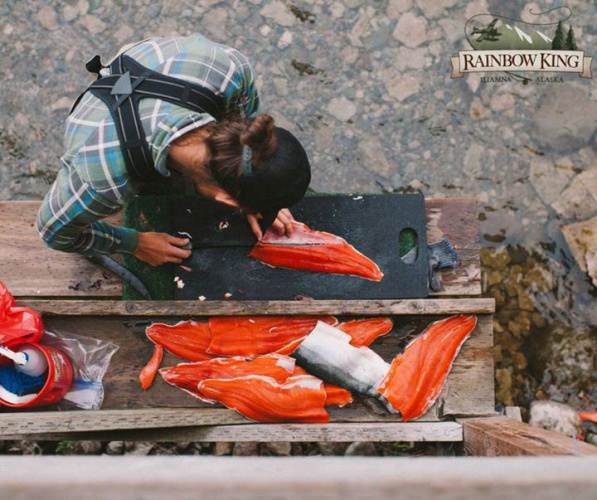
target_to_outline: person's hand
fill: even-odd
[[[276,218],[273,222],[271,227],[277,234],[291,236],[293,231],[293,223],[295,220],[291,213],[288,209],[281,209],[278,213]],[[247,220],[253,232],[259,241],[263,235],[259,222],[262,218],[261,214],[258,213],[254,214],[247,214]]]
[[[133,254],[138,259],[154,267],[167,263],[172,263],[179,264],[191,255],[191,251],[181,248],[190,242],[188,238],[179,238],[166,233],[150,232],[140,232],[139,235],[137,247]]]

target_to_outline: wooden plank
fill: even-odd
[[[295,424],[254,424],[246,423],[239,425],[215,425],[188,427],[149,428],[145,427],[136,429],[87,432],[67,432],[22,434],[8,434],[1,439],[64,440],[89,439],[96,440],[157,441],[180,442],[188,441],[201,442],[268,442],[273,441],[306,442],[322,441],[335,442],[369,441],[382,442],[462,442],[462,425],[453,422],[363,423]]]
[[[416,315],[487,314],[495,312],[495,300],[491,298],[444,298],[438,299],[368,300],[324,300],[274,301],[143,301],[30,299],[19,300],[19,304],[30,306],[46,315],[77,316],[91,315],[98,316],[183,316],[250,315],[292,315],[303,314],[324,315],[328,314],[343,315]]]
[[[0,274],[0,278],[15,296],[103,297],[120,297],[122,293],[122,285],[118,279],[91,264],[83,256],[50,250],[41,241],[35,228],[35,222],[40,201],[0,201]]]
[[[479,459],[474,457],[271,457],[155,456],[148,457],[40,456],[16,457],[0,456],[0,488],[4,497],[14,499],[41,498],[45,500],[82,499],[135,499],[156,500],[166,498],[189,500],[200,498],[216,498],[220,500],[347,500],[360,499],[395,500],[426,499],[498,500],[523,498],[527,500],[558,500],[564,498],[579,500],[594,500],[597,486],[597,459],[570,457],[512,457]]]
[[[427,219],[427,237],[429,244],[446,238],[453,244],[460,258],[460,264],[456,269],[442,271],[443,290],[430,295],[481,295],[480,240],[480,230],[477,215],[477,204],[475,199],[470,198],[434,198],[426,199]]]
[[[3,229],[0,239],[0,277],[16,297],[121,297],[122,287],[118,280],[88,263],[85,259],[78,255],[48,250],[40,240],[34,226],[40,201],[0,201],[0,225]],[[428,240],[432,242],[446,237],[454,244],[461,260],[461,266],[456,270],[442,272],[445,289],[431,295],[477,295],[481,294],[479,251],[479,225],[476,216],[476,201],[470,198],[436,198],[426,200],[428,225]],[[107,220],[119,224],[120,214]]]
[[[198,407],[211,408],[212,407],[167,384],[158,376],[150,390],[141,392],[137,379],[139,372],[151,355],[153,348],[144,335],[145,324],[161,318],[143,318],[139,325],[134,318],[100,317],[85,317],[57,316],[44,319],[49,330],[64,333],[81,334],[114,342],[120,347],[113,358],[104,382],[106,394],[103,409],[125,409],[167,407],[194,408]],[[447,380],[446,386],[435,405],[419,420],[424,421],[435,421],[448,415],[474,416],[492,414],[494,409],[493,374],[493,361],[491,356],[492,334],[490,316],[480,316],[479,324],[462,349]],[[391,361],[403,348],[409,340],[436,317],[403,317],[395,321],[395,327],[392,333],[377,340],[371,347],[387,361]],[[330,408],[330,414],[333,422],[398,422],[401,418],[390,414],[374,400],[369,398],[356,398],[354,403],[342,409]],[[179,358],[167,353],[162,366],[171,366],[181,362]],[[174,323],[181,318],[168,318],[167,322]]]
[[[30,435],[46,433],[105,431],[131,429],[181,427],[210,425],[247,424],[247,420],[232,410],[217,408],[203,408],[191,409],[177,408],[173,409],[158,408],[154,409],[120,410],[78,411],[48,411],[9,413],[0,413],[0,438],[5,440],[7,435]]]
[[[479,315],[476,329],[464,345],[454,362],[444,388],[438,402],[440,417],[451,416],[495,415],[494,361],[492,349],[493,345],[493,317],[489,315]]]
[[[489,418],[482,418],[462,419],[465,449],[469,454],[483,456],[534,455],[558,455],[597,456],[597,447],[592,445],[566,436],[562,434],[531,426],[525,423],[506,417],[493,417]]]

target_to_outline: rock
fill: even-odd
[[[407,11],[411,9],[413,4],[413,0],[389,0],[388,5],[386,11],[386,15],[390,18],[398,18],[400,14]]]
[[[352,442],[348,447],[345,452],[345,456],[373,456],[377,455],[377,451],[374,443],[370,442]]]
[[[225,8],[219,7],[210,10],[208,14],[209,22],[205,24],[205,28],[210,35],[216,38],[224,38],[227,33],[226,23],[228,18],[228,14]]]
[[[413,95],[418,93],[420,89],[420,82],[416,77],[410,74],[406,74],[404,75],[400,75],[385,81],[385,85],[388,92],[389,96],[401,102]]]
[[[426,41],[426,35],[427,23],[425,19],[409,12],[403,14],[400,18],[393,33],[393,37],[408,47],[412,48],[416,47]]]
[[[348,447],[348,443],[340,443],[330,442],[324,441],[326,442],[318,442],[317,445],[321,454],[326,456],[337,455],[343,455]]]
[[[344,5],[340,2],[334,2],[329,8],[331,14],[333,18],[341,18],[345,11],[345,9]]]
[[[587,433],[585,439],[585,441],[596,446],[597,446],[597,433]]]
[[[574,174],[574,166],[564,159],[556,161],[550,159],[546,157],[535,157],[531,160],[529,181],[541,199],[544,203],[550,205],[559,199],[562,192],[569,183]]]
[[[516,352],[512,353],[512,361],[517,370],[524,370],[527,366],[527,362],[526,358],[523,353],[519,352]]]
[[[124,452],[125,447],[124,442],[125,441],[112,441],[108,442],[105,449],[105,453],[108,455],[122,455]]]
[[[51,110],[54,111],[64,109],[70,109],[73,103],[73,99],[69,97],[65,96],[64,96],[55,101],[51,106]]]
[[[591,219],[581,222],[564,226],[562,232],[571,251],[581,270],[589,274],[595,287],[597,287],[597,215]]]
[[[589,143],[597,127],[597,102],[590,99],[588,88],[576,83],[565,83],[558,85],[552,85],[546,90],[534,115],[532,131],[534,140],[544,148],[559,151],[574,151]]]
[[[282,34],[277,44],[277,47],[282,50],[290,46],[293,40],[293,33],[287,30]]]
[[[41,455],[43,454],[42,450],[40,446],[37,442],[33,441],[17,441],[13,443],[9,446],[7,450],[8,454],[23,455]]]
[[[331,99],[327,106],[327,110],[329,114],[333,116],[340,121],[346,121],[353,117],[356,112],[356,107],[354,103],[343,96]]]
[[[233,448],[233,453],[231,453],[235,456],[247,456],[258,455],[258,443],[254,442],[235,442]]]
[[[88,14],[82,17],[79,22],[93,35],[98,34],[104,31],[107,27],[105,23],[98,17],[94,15]]]
[[[140,441],[138,442],[125,442],[125,450],[124,454],[127,455],[142,456],[149,455],[152,450],[155,444],[150,442],[144,442]]]
[[[296,18],[288,8],[281,0],[274,0],[261,8],[260,14],[264,17],[271,19],[278,24],[288,27],[295,25]]]
[[[261,445],[260,450],[262,455],[285,456],[290,456],[292,449],[291,442],[266,442]]]
[[[436,18],[444,15],[445,10],[455,5],[459,0],[416,0],[416,4],[422,11],[427,18]]]
[[[463,166],[467,176],[474,177],[480,173],[482,162],[487,159],[487,148],[475,142],[472,142],[464,155]]]
[[[481,249],[481,262],[483,266],[488,267],[494,269],[501,270],[505,269],[510,262],[511,258],[506,247],[502,247],[498,249],[487,248]]]
[[[513,95],[509,93],[505,92],[500,92],[493,95],[490,102],[490,106],[493,111],[500,112],[508,110],[514,108],[515,104],[515,100]]]
[[[268,36],[271,31],[271,29],[268,25],[264,24],[265,25],[262,25],[259,31],[260,31],[261,35],[265,37]]]
[[[230,442],[215,442],[213,450],[213,454],[216,456],[220,456],[231,455],[233,451],[233,446],[234,444]]]
[[[121,24],[116,32],[114,32],[114,37],[119,43],[123,43],[132,39],[134,35],[133,29],[129,26],[125,24]]]
[[[512,376],[511,369],[502,368],[500,369],[496,369],[495,375],[496,381],[496,401],[505,405],[506,406],[513,406],[512,391]]]
[[[79,455],[96,455],[101,453],[103,446],[100,441],[83,440],[73,442],[70,447],[66,450],[64,454],[72,455],[76,454]]]
[[[78,6],[66,4],[63,9],[62,14],[63,19],[67,22],[69,22],[75,19],[79,14],[79,10]]]
[[[59,26],[57,20],[57,16],[55,11],[50,5],[45,5],[38,11],[37,15],[37,19],[41,26],[46,29],[52,31],[58,29]]]
[[[562,433],[570,437],[576,437],[580,426],[580,422],[577,412],[571,407],[567,405],[553,401],[532,401],[530,408],[530,415],[529,424],[533,426]]]
[[[593,167],[581,173],[574,178],[569,185],[552,205],[553,209],[561,216],[565,218],[573,218],[579,220],[587,219],[597,214],[597,167]]]
[[[481,100],[476,96],[472,101],[469,110],[469,116],[474,120],[481,120],[485,119],[489,116],[489,112],[487,108],[482,104]]]
[[[379,140],[370,136],[359,142],[358,150],[361,161],[363,167],[385,177],[389,177],[392,173],[394,169],[393,165],[387,160],[383,146]]]

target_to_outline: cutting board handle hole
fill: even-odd
[[[400,231],[399,238],[399,254],[402,262],[408,265],[412,265],[416,262],[418,255],[418,236],[416,231],[411,228],[404,228]]]

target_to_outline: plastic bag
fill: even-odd
[[[115,343],[73,334],[58,334],[47,330],[40,343],[60,349],[68,355],[72,362],[74,370],[73,385],[69,391],[58,405],[59,409],[68,409],[73,405],[83,409],[96,410],[101,407],[104,397],[103,378],[109,366],[111,358],[119,348]]]

